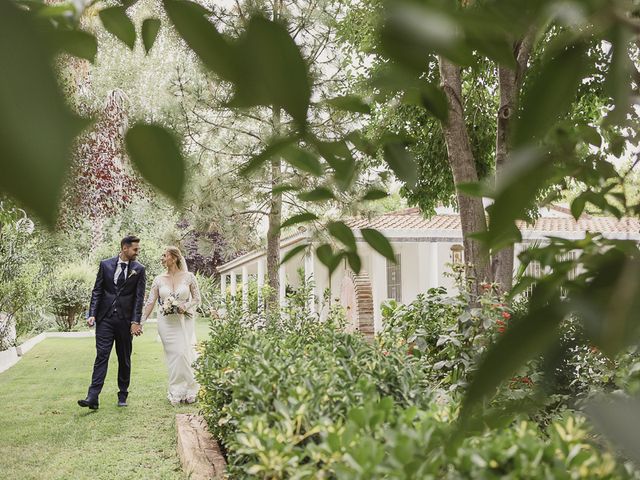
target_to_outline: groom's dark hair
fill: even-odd
[[[139,243],[141,239],[136,236],[132,235],[128,235],[121,240],[121,248],[125,246],[125,245],[129,246],[134,243]]]

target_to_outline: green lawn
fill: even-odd
[[[148,324],[143,336],[134,339],[129,407],[117,408],[117,358],[113,350],[107,379],[100,400],[100,409],[94,412],[78,407],[75,401],[85,397],[91,374],[95,351],[94,338],[72,339],[48,338],[35,347],[16,365],[0,375],[0,479],[183,479],[176,451],[175,428],[175,414],[196,411],[196,406],[171,406],[166,399],[166,368],[155,324]],[[209,328],[203,319],[197,327],[198,340],[205,339]]]

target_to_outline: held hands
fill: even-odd
[[[136,336],[140,336],[143,332],[141,324],[133,323],[131,325],[131,335]]]

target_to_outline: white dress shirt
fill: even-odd
[[[114,277],[114,284],[117,284],[117,280],[120,274],[121,270],[121,263],[125,263],[125,281],[127,277],[129,261],[124,261],[119,258],[118,257],[118,262]]]

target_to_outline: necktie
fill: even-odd
[[[127,264],[123,262],[121,264],[120,262],[121,271],[118,277],[116,283],[117,288],[121,288],[124,283],[126,278],[125,275],[125,271]]]

